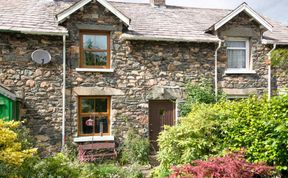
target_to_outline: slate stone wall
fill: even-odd
[[[22,109],[22,119],[26,119],[28,127],[31,129],[31,133],[36,137],[40,151],[47,155],[51,152],[57,150],[61,145],[61,133],[62,109],[62,39],[61,37],[39,36],[28,35],[13,33],[0,33],[0,83],[12,89],[22,100],[24,106]],[[43,49],[51,52],[52,60],[49,64],[41,65],[37,64],[31,60],[31,53],[37,49]]]

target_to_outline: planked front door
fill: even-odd
[[[149,102],[149,134],[150,144],[152,148],[153,151],[158,150],[157,140],[160,132],[164,129],[164,125],[169,125],[171,126],[175,124],[175,115],[176,117],[175,110],[175,103],[174,101],[166,100],[152,100],[150,101]]]

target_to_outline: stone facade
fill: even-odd
[[[77,137],[78,103],[78,96],[88,91],[92,94],[98,93],[103,95],[112,94],[112,133],[118,141],[122,139],[127,129],[127,122],[131,123],[141,135],[148,136],[148,107],[149,97],[155,88],[159,86],[180,89],[174,91],[180,91],[184,89],[186,82],[198,82],[202,77],[214,81],[214,53],[217,47],[217,43],[198,43],[143,41],[122,41],[120,37],[126,27],[117,17],[96,2],[92,2],[81,10],[73,14],[62,25],[70,31],[67,40],[66,107],[66,135],[70,138]],[[22,96],[27,112],[23,117],[27,118],[29,127],[37,139],[39,146],[46,147],[46,151],[54,151],[61,145],[62,89],[62,38],[58,37],[30,35],[11,33],[0,33],[0,82],[14,90],[18,96]],[[267,86],[267,67],[263,62],[271,46],[260,45],[261,33],[259,26],[255,22],[247,20],[247,15],[241,14],[223,27],[218,32],[220,38],[224,39],[228,36],[249,37],[251,46],[250,52],[253,65],[256,74],[243,75],[238,74],[231,75],[225,74],[227,63],[226,47],[222,47],[219,52],[218,65],[218,87],[232,90],[248,94],[260,90],[264,90]],[[111,57],[113,72],[78,72],[80,54],[79,53],[80,43],[79,30],[91,30],[110,31],[111,37]],[[37,49],[46,49],[52,54],[52,61],[45,65],[38,65],[31,61],[31,53]],[[287,86],[287,78],[282,76],[277,82]]]
[[[62,52],[62,38],[56,37],[18,34],[16,33],[1,33],[0,38],[0,82],[11,89],[21,98],[24,105],[22,118],[27,120],[28,125],[39,144],[40,150],[44,147],[46,151],[53,151],[61,146],[61,137],[62,103]],[[52,60],[49,64],[43,65],[38,65],[31,60],[31,53],[37,49],[41,49],[48,50],[51,54]]]
[[[267,57],[267,55],[270,50],[272,46],[266,46],[261,43],[261,36],[263,32],[255,21],[250,21],[250,17],[245,13],[243,12],[228,22],[222,27],[217,31],[218,35],[222,40],[226,40],[230,38],[236,37],[245,38],[249,40],[249,65],[251,70],[256,72],[253,74],[225,74],[227,67],[227,52],[226,47],[221,47],[219,51],[218,66],[218,79],[219,81],[218,86],[228,93],[230,95],[245,95],[261,93],[267,89],[267,83],[268,67],[264,62]]]
[[[71,29],[67,43],[75,49],[68,57],[70,64],[70,72],[67,76],[68,81],[67,88],[69,107],[68,115],[73,116],[67,120],[67,134],[76,136],[77,130],[77,92],[74,92],[76,87],[108,87],[121,90],[125,95],[119,96],[112,96],[112,130],[114,134],[119,135],[117,139],[122,137],[125,133],[127,122],[131,122],[141,135],[148,136],[148,96],[154,86],[158,85],[163,86],[183,88],[185,84],[191,81],[196,82],[205,77],[213,79],[214,63],[214,56],[215,44],[195,43],[154,42],[140,41],[121,41],[120,36],[125,28],[114,15],[95,3],[85,7],[82,11],[71,16],[63,25],[69,29]],[[79,72],[75,71],[79,64],[79,30],[83,27],[91,27],[96,21],[98,25],[94,27],[101,31],[104,28],[111,28],[112,67],[115,71],[111,73]]]

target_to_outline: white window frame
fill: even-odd
[[[254,73],[256,72],[252,70],[252,64],[250,58],[251,60],[250,53],[250,43],[249,39],[245,38],[229,38],[225,41],[228,42],[242,42],[244,41],[246,46],[245,48],[241,47],[228,47],[227,45],[227,68],[225,72],[227,74],[241,73],[245,74]],[[228,65],[228,50],[234,50],[232,49],[237,50],[245,50],[246,52],[246,64],[245,68],[229,68]]]

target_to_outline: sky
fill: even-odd
[[[288,0],[246,0],[245,2],[251,7],[259,13],[270,18],[278,21],[283,23],[284,24],[288,25]],[[166,4],[170,5],[185,6],[197,7],[210,8],[234,9],[242,3],[245,1],[241,0],[166,0]],[[114,1],[135,2],[149,2],[149,0],[112,0]]]

